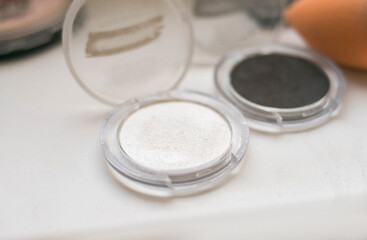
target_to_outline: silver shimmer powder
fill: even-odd
[[[143,166],[157,171],[164,170],[180,170],[197,167],[211,162],[217,159],[227,152],[230,145],[231,135],[231,129],[226,119],[220,114],[209,107],[199,104],[191,102],[177,101],[169,101],[152,104],[142,108],[130,115],[121,128],[119,137],[121,147],[125,153],[137,163]]]

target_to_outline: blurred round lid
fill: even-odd
[[[208,53],[217,54],[222,54],[234,49],[272,42],[277,38],[279,31],[282,27],[282,12],[288,1],[289,0],[185,0],[186,5],[191,15],[196,43],[198,47]]]
[[[176,0],[75,0],[68,10],[63,29],[63,45],[65,57],[69,67],[76,80],[90,95],[107,104],[115,105],[130,99],[138,98],[169,90],[177,86],[186,71],[191,59],[193,44],[191,26],[189,21],[180,2]]]

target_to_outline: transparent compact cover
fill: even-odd
[[[75,0],[68,11],[64,25],[63,34],[64,53],[71,72],[80,85],[93,97],[107,104],[115,105],[130,99],[143,97],[160,92],[170,90],[177,86],[186,71],[191,59],[193,45],[191,27],[180,1],[172,0],[157,0],[153,1],[141,0]]]
[[[215,81],[216,85],[222,96],[234,104],[245,116],[248,120],[250,127],[260,130],[270,132],[287,132],[304,130],[315,127],[324,123],[336,114],[343,98],[346,86],[345,80],[343,75],[337,66],[332,62],[319,54],[307,49],[278,44],[267,44],[234,52],[224,57],[220,63],[216,66]],[[231,83],[231,74],[234,68],[242,61],[254,57],[271,55],[278,54],[285,56],[295,57],[310,62],[319,68],[325,75],[329,82],[329,88],[326,94],[319,100],[305,106],[292,108],[279,108],[266,106],[250,101],[244,97],[240,96]],[[270,75],[268,77],[272,79]]]
[[[282,26],[282,16],[283,10],[286,4],[285,0],[184,0],[185,4],[188,9],[192,20],[196,45],[205,52],[212,54],[222,54],[233,49],[272,41],[277,37],[278,31]]]

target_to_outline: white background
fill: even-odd
[[[112,108],[99,103],[86,94],[77,84],[67,69],[60,44],[31,55],[0,62],[0,239],[21,238],[47,238],[158,239],[236,239],[367,239],[367,73],[343,69],[347,79],[347,90],[340,115],[317,129],[303,132],[277,135],[251,131],[247,163],[234,178],[218,188],[199,195],[183,198],[160,200],[134,193],[118,183],[107,170],[99,143],[99,129],[105,117]],[[193,67],[181,85],[181,89],[192,89],[214,94],[213,67]],[[292,43],[302,44],[296,36],[290,35]]]

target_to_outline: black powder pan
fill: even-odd
[[[222,95],[228,100],[238,107],[247,118],[252,127],[262,131],[281,132],[305,130],[322,124],[332,117],[336,113],[344,94],[345,88],[345,80],[337,66],[329,60],[313,51],[289,46],[272,44],[248,49],[230,54],[219,63],[216,69],[216,85]]]

